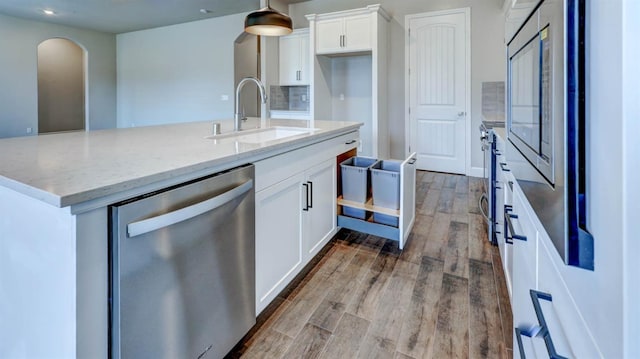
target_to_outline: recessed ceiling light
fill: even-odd
[[[53,10],[45,9],[43,10],[42,10],[44,14],[51,16],[51,15],[55,15],[55,12]]]
[[[203,14],[209,14],[214,12],[215,11],[208,9],[203,9],[205,8],[199,10],[199,12]]]

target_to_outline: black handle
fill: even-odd
[[[303,211],[308,211],[310,207],[309,206],[309,188],[307,183],[304,183],[301,185],[305,187],[305,208],[303,208]]]
[[[408,164],[411,164],[412,165],[416,163],[417,162],[417,158],[411,158],[413,159],[409,160]]]
[[[309,181],[306,182],[309,184],[309,188],[308,193],[309,197],[310,197],[308,201],[308,208],[313,208],[313,182]]]
[[[354,139],[352,140],[351,140],[345,143],[347,145],[351,144],[356,143],[356,140]]]
[[[503,155],[498,151],[500,150],[495,149],[492,151],[494,155],[498,156]]]
[[[513,244],[513,239],[519,239],[517,240],[527,241],[526,236],[522,235],[515,234],[513,226],[511,219],[516,219],[519,217],[512,213],[513,207],[510,205],[504,205],[504,220],[507,225],[504,232],[504,236],[506,244]],[[511,236],[508,236],[510,232]]]
[[[508,163],[500,162],[500,166],[502,170],[502,171],[506,172],[510,172],[510,169],[509,168],[505,168],[505,167],[507,164]]]

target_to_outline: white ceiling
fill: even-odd
[[[259,9],[260,0],[0,0],[0,13],[11,16],[65,25],[110,33],[121,33],[181,23],[254,10]],[[55,11],[55,15],[49,16],[42,13],[46,8]],[[287,3],[297,3],[305,0],[286,0]],[[213,12],[204,14],[199,9],[207,9]]]

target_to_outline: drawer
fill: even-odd
[[[304,147],[292,150],[254,163],[255,167],[255,192],[259,191],[284,180],[313,166],[357,147],[359,143],[359,131],[354,131],[337,137]]]
[[[600,354],[584,321],[558,269],[559,266],[564,266],[564,264],[552,245],[550,240],[544,232],[540,232],[538,272],[538,290],[551,295],[552,301],[546,301],[542,303],[542,311],[547,322],[554,345],[558,354],[565,357],[578,358],[599,357]]]

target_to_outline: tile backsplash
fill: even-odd
[[[505,121],[505,82],[501,81],[497,82],[482,82],[482,112],[483,120],[488,121]]]
[[[309,102],[309,86],[270,86],[270,106],[271,110],[280,111],[309,111],[310,107]]]

